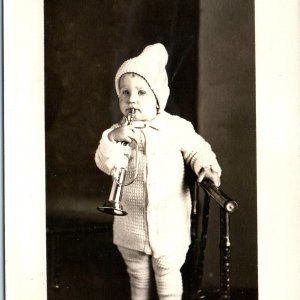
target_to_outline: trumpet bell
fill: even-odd
[[[112,215],[123,216],[127,215],[127,212],[123,210],[123,208],[120,202],[110,201],[106,201],[103,206],[99,207],[96,208],[101,212]]]
[[[108,214],[118,216],[124,216],[128,214],[123,209],[122,205],[120,204],[122,196],[122,192],[123,186],[126,186],[132,183],[136,179],[137,173],[138,157],[136,156],[135,164],[136,170],[134,178],[129,182],[125,183],[126,171],[127,167],[115,168],[113,176],[113,182],[109,198],[109,200],[105,202],[103,206],[97,207],[98,211]],[[128,125],[131,125],[133,123],[135,116],[135,109],[131,107],[128,117]],[[136,142],[136,154],[138,151],[138,145]],[[126,146],[128,144],[122,141],[122,145]],[[125,157],[129,157],[124,153]],[[128,165],[128,160],[127,163]]]

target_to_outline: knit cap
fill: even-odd
[[[119,95],[119,81],[121,76],[126,73],[134,73],[140,76],[145,79],[151,89],[156,97],[159,106],[158,113],[162,112],[166,106],[170,91],[169,90],[167,73],[165,68],[168,60],[168,54],[165,48],[162,44],[158,43],[157,44],[149,45],[143,50],[141,54],[136,57],[127,60],[121,65],[116,74],[115,81],[115,86],[118,97]]]

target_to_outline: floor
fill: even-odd
[[[53,232],[48,232],[47,239],[47,248],[48,252],[47,256],[48,294],[48,300],[114,300],[116,299],[129,300],[130,296],[128,276],[125,269],[125,266],[116,248],[112,243],[111,236],[111,229],[103,231],[99,230],[84,231],[76,230],[62,231],[58,234]],[[244,300],[258,300],[257,291],[247,290],[231,290],[231,299]],[[218,291],[206,291],[205,299],[210,300],[219,299]],[[185,287],[184,300],[192,299],[187,291],[188,283],[184,282]],[[152,300],[157,299],[154,291]]]

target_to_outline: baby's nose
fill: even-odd
[[[133,94],[131,94],[129,98],[129,103],[136,103],[136,96]]]

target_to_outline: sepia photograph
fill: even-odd
[[[290,71],[280,64],[277,69],[267,59],[274,50],[270,35],[265,36],[265,10],[254,1],[188,0],[153,1],[121,0],[44,0],[36,7],[28,5],[22,10],[17,1],[4,6],[4,17],[16,9],[27,21],[11,32],[15,18],[8,19],[4,28],[4,62],[9,61],[4,70],[7,85],[4,93],[5,157],[5,276],[6,300],[17,299],[16,281],[20,282],[20,290],[30,292],[21,299],[75,300],[83,298],[89,300],[235,299],[240,300],[275,299],[291,288],[288,300],[297,299],[296,283],[300,276],[299,261],[296,255],[300,240],[297,228],[299,207],[296,191],[300,192],[296,177],[300,167],[299,118],[299,92],[295,82],[300,71],[287,58],[296,58],[299,67],[299,52],[293,50],[286,57]],[[296,273],[286,284],[281,278],[290,270]],[[277,32],[278,36],[284,36],[286,46],[294,35]],[[15,40],[15,34],[21,28],[28,34]],[[278,104],[280,100],[289,98],[290,108]],[[22,82],[24,73],[28,84],[13,85],[14,80]],[[284,250],[296,259],[291,263],[285,258]],[[286,201],[286,207],[296,214],[284,213],[282,201]],[[283,291],[276,291],[276,282],[281,282]],[[276,90],[287,86],[289,95]],[[288,8],[300,6],[293,0]],[[37,21],[31,21],[30,15],[38,16]],[[294,39],[291,45],[300,50]],[[13,55],[21,48],[21,56]],[[5,99],[16,99],[14,104]],[[21,47],[29,42],[30,47]]]
[[[221,293],[223,298],[257,299],[256,162],[255,103],[254,1],[241,2],[207,1],[100,1],[84,1],[44,1],[45,67],[46,214],[47,218],[47,277],[48,299],[159,299],[195,299],[205,296],[216,300]],[[201,176],[218,187],[227,195],[218,194],[196,211],[191,215],[192,202],[190,190]],[[229,200],[236,206],[227,213],[225,205]],[[222,224],[225,212],[231,223]],[[197,214],[208,214],[206,221]],[[208,195],[220,192],[207,190]],[[195,237],[191,244],[192,233]]]

